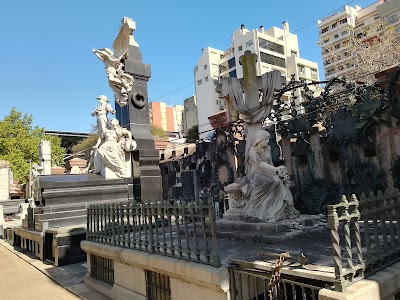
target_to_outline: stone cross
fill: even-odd
[[[269,115],[273,105],[274,91],[280,89],[285,81],[285,77],[278,71],[274,71],[266,73],[261,76],[257,76],[256,64],[257,60],[257,55],[245,50],[244,54],[238,59],[243,69],[243,79],[233,78],[221,78],[221,84],[217,87],[217,91],[230,102],[228,105],[238,112],[245,123],[246,139],[246,153],[253,143],[257,131],[261,129],[262,123]]]

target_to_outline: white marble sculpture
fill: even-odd
[[[92,50],[97,57],[104,62],[105,67],[110,87],[114,93],[115,97],[115,101],[122,107],[127,105],[128,99],[128,95],[132,88],[133,82],[134,80],[132,76],[127,73],[123,70],[124,64],[120,61],[125,57],[126,53],[125,51],[120,57],[115,57],[113,51],[108,48],[95,49],[93,48]]]
[[[253,143],[250,148],[246,157],[246,163],[248,164],[246,180],[241,182],[241,189],[243,193],[243,197],[247,200],[244,209],[244,214],[245,218],[252,220],[271,222],[275,222],[283,220],[290,219],[297,217],[299,213],[294,207],[293,198],[288,186],[288,181],[287,170],[285,166],[274,167],[272,163],[271,153],[271,149],[268,143],[271,135],[265,130],[260,130],[256,132]]]
[[[107,127],[108,123],[108,116],[107,118],[108,113],[115,114],[115,110],[112,108],[110,104],[106,104],[110,102],[110,101],[105,95],[101,95],[95,98],[99,100],[99,105],[97,105],[95,110],[91,113],[92,116],[96,116],[97,118],[97,125],[99,136],[104,132]]]
[[[221,84],[218,88],[221,96],[225,97],[230,107],[231,122],[236,119],[232,116],[239,114],[245,124],[246,144],[245,156],[246,160],[246,175],[224,188],[228,194],[230,207],[224,216],[229,219],[239,220],[243,219],[268,222],[274,222],[297,217],[300,213],[293,207],[293,198],[288,186],[288,175],[285,167],[274,167],[272,163],[271,150],[268,144],[270,134],[262,129],[262,123],[269,115],[273,106],[274,96],[275,91],[280,89],[285,79],[278,70],[266,73],[261,76],[257,76],[256,64],[258,56],[246,50],[239,60],[243,70],[243,79],[233,78],[221,78]]]
[[[117,119],[108,120],[107,116],[108,112],[115,112],[105,105],[106,100],[101,96],[97,98],[101,103],[92,114],[92,115],[97,117],[98,129],[99,137],[96,144],[93,149],[90,161],[88,166],[89,168],[93,161],[94,167],[94,173],[100,174],[106,178],[117,178],[130,177],[131,175],[130,152],[136,149],[136,143],[133,139],[132,135],[130,131],[120,126]]]

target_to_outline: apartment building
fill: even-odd
[[[297,35],[290,33],[288,22],[282,22],[282,28],[273,27],[267,30],[262,26],[258,29],[249,30],[243,25],[238,29],[233,32],[231,47],[224,51],[210,47],[203,49],[197,65],[194,69],[194,74],[196,90],[198,118],[200,138],[206,139],[212,130],[208,117],[226,108],[226,104],[224,99],[219,97],[216,88],[221,77],[232,77],[243,78],[243,73],[242,68],[239,62],[239,58],[248,50],[258,55],[256,70],[258,76],[273,70],[278,70],[288,79],[293,73],[296,79],[302,79],[308,82],[315,81],[319,81],[318,64],[300,57],[300,53]],[[302,101],[301,93],[297,90],[296,95],[296,104]]]
[[[187,134],[188,130],[194,126],[198,126],[197,105],[196,96],[192,96],[184,100],[184,109],[182,112],[182,132],[183,134]]]
[[[389,26],[393,26],[399,33],[400,4],[400,0],[380,0],[362,9],[360,6],[352,7],[347,5],[343,7],[343,10],[318,21],[320,47],[321,45],[324,64],[325,76],[327,80],[339,76],[344,76],[356,68],[351,58],[351,40],[352,36],[366,40],[371,38],[375,34],[375,30],[379,30],[375,25],[379,22],[385,21]]]
[[[150,118],[151,124],[155,125],[155,126],[159,127],[168,132],[181,132],[182,120],[182,112],[184,108],[183,105],[168,106],[165,102],[152,102],[149,104],[150,110]]]

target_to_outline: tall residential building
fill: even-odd
[[[395,27],[399,33],[400,5],[400,0],[381,0],[362,9],[358,6],[352,7],[347,5],[339,12],[326,17],[322,20],[318,20],[319,34],[320,45],[322,49],[322,54],[324,62],[325,76],[327,80],[339,76],[345,75],[356,67],[351,58],[351,45],[350,41],[352,33],[359,38],[366,39],[371,38],[374,33],[370,29],[379,22],[384,21],[389,25]]]
[[[182,116],[182,112],[184,108],[183,105],[168,106],[163,102],[151,102],[149,106],[150,108],[150,120],[152,124],[163,129],[168,132],[181,132]]]
[[[318,63],[301,58],[298,43],[297,35],[290,33],[288,22],[283,22],[283,28],[272,27],[266,31],[262,25],[259,29],[249,30],[243,25],[238,29],[233,32],[231,47],[224,51],[208,47],[202,50],[201,56],[198,60],[198,64],[194,69],[194,75],[195,79],[199,128],[200,138],[205,138],[209,135],[208,131],[213,130],[208,120],[209,116],[214,114],[221,110],[225,109],[226,105],[225,100],[219,96],[215,89],[219,82],[219,77],[232,77],[243,78],[243,73],[242,68],[239,62],[239,58],[247,50],[258,55],[258,59],[256,68],[258,76],[270,71],[275,70],[279,71],[288,78],[294,73],[296,79],[303,79],[307,81],[319,81]],[[298,90],[296,96],[296,103],[302,102],[302,97]]]
[[[198,125],[197,107],[196,96],[192,96],[184,100],[184,109],[182,112],[182,132],[187,135],[188,130],[194,126]]]

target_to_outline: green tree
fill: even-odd
[[[12,108],[9,115],[5,116],[3,120],[0,120],[0,160],[5,160],[9,162],[15,179],[17,179],[23,183],[27,182],[25,177],[29,174],[30,162],[39,164],[39,146],[41,138],[42,139],[51,141],[51,151],[52,163],[62,165],[65,152],[65,149],[61,147],[61,141],[59,137],[55,136],[46,136],[44,133],[44,128],[36,127],[38,126],[32,127],[32,116],[28,114],[23,114],[14,108]]]
[[[154,125],[151,125],[151,128],[150,128],[152,136],[154,137],[167,138],[168,136],[166,131],[165,131],[161,128]]]
[[[98,135],[94,133],[92,133],[87,137],[83,139],[78,143],[72,147],[72,154],[76,154],[81,152],[83,155],[78,157],[88,160],[90,159],[90,153],[93,147],[94,146],[95,146],[98,139]]]
[[[195,143],[199,138],[198,129],[198,125],[191,127],[188,131],[186,138],[186,142],[189,143]]]

